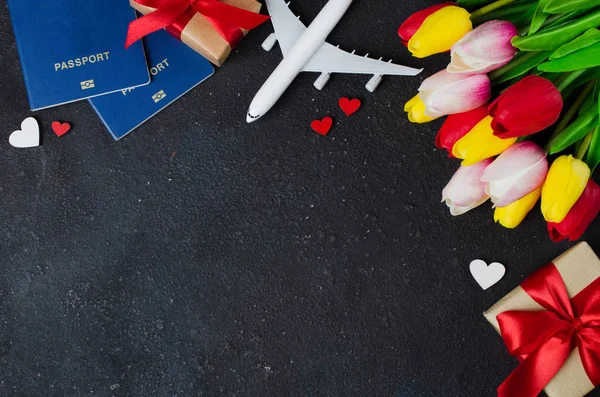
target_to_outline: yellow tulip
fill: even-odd
[[[452,154],[457,158],[463,159],[462,166],[469,166],[502,153],[516,142],[518,138],[503,139],[498,137],[493,134],[493,130],[491,126],[492,117],[486,116],[469,132],[456,143],[452,150]]]
[[[550,169],[543,187],[542,194],[542,212],[547,222],[559,223],[562,222],[585,190],[587,184],[591,173],[589,168],[584,162],[573,157],[564,155],[555,160]]]
[[[455,6],[449,6],[441,9],[428,16],[421,26],[408,42],[408,49],[416,58],[423,58],[435,54],[449,51],[454,44],[473,28],[469,13],[465,9]]]
[[[419,93],[417,95],[407,102],[403,110],[408,113],[408,117],[410,122],[415,123],[426,123],[435,120],[436,118],[425,115],[426,106],[422,100]]]
[[[531,211],[538,201],[541,195],[542,187],[540,187],[529,194],[505,207],[495,209],[494,220],[506,228],[513,229],[520,225],[530,211]]]

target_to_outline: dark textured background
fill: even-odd
[[[405,16],[435,2],[413,0],[404,2],[356,1],[329,40],[345,48],[393,58],[397,62],[427,69],[422,78],[388,78],[373,96],[363,88],[368,77],[334,76],[324,92],[311,87],[316,75],[302,74],[279,104],[261,121],[247,126],[244,113],[256,91],[282,58],[278,49],[266,54],[258,46],[271,31],[270,25],[255,30],[216,75],[121,142],[114,143],[86,102],[33,113],[43,126],[43,147],[20,151],[8,145],[8,137],[30,113],[6,5],[0,6],[0,128],[0,254],[0,396],[401,396],[488,397],[517,364],[481,313],[528,275],[570,246],[550,243],[538,210],[515,232],[494,225],[489,204],[454,220],[440,201],[441,190],[458,165],[433,147],[438,122],[422,126],[410,125],[401,110],[404,102],[412,96],[423,77],[445,66],[447,55],[422,61],[411,58],[395,34]],[[484,293],[469,275],[468,264],[475,258],[500,261],[509,267],[505,279]],[[342,115],[336,104],[341,95],[363,98],[364,108],[350,119]],[[309,130],[309,121],[329,113],[337,122],[329,136],[323,138]],[[292,6],[309,23],[327,1],[309,0]],[[52,120],[70,121],[75,129],[60,139],[49,130]],[[599,221],[585,237],[600,252]]]

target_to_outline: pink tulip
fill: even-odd
[[[548,170],[548,164],[545,153],[541,147],[534,143],[529,141],[524,141],[513,145],[498,157],[484,172],[481,181],[486,184],[485,188],[486,194],[490,196],[495,207],[505,207],[535,191],[544,183]]]
[[[451,54],[452,60],[446,71],[453,73],[487,73],[497,69],[505,65],[512,60],[517,51],[511,43],[511,39],[518,34],[517,29],[513,24],[507,21],[492,20],[481,25],[464,36],[452,47]]]
[[[481,182],[481,178],[486,168],[492,163],[492,159],[487,159],[470,166],[461,166],[444,189],[442,193],[442,200],[450,209],[451,215],[456,216],[461,215],[482,204],[489,199],[485,191],[485,183]]]
[[[484,105],[489,99],[491,95],[491,84],[487,74],[452,74],[442,70],[423,81],[419,89],[420,97],[426,106],[425,115],[435,118],[450,114],[455,114],[469,111]]]

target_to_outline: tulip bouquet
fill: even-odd
[[[600,129],[599,106],[600,82],[600,0],[459,0],[433,6],[412,15],[400,26],[399,35],[413,56],[420,58],[449,51],[452,59],[446,68],[423,81],[416,95],[406,103],[405,110],[411,123],[425,123],[448,115],[436,138],[436,146],[449,152],[449,157],[463,160],[460,168],[443,191],[443,199],[453,215],[461,215],[491,199],[494,206],[494,220],[507,228],[516,228],[541,199],[541,208],[551,238],[555,241],[579,239],[600,212],[600,186],[591,178],[600,161]]]

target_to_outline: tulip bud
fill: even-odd
[[[457,158],[463,159],[462,165],[467,166],[474,164],[482,160],[496,156],[502,153],[516,142],[517,138],[509,139],[503,139],[495,136],[491,127],[491,116],[486,116],[468,133],[455,144],[452,150],[452,154]]]
[[[502,153],[486,170],[481,181],[486,183],[486,192],[491,198],[496,207],[505,207],[518,200],[541,187],[545,181],[548,170],[548,164],[545,153],[541,147],[534,143],[529,141],[523,141],[515,144]]]
[[[431,15],[442,8],[450,6],[455,3],[444,3],[442,4],[437,4],[417,12],[411,15],[399,28],[398,33],[402,40],[405,45],[407,45],[409,41],[414,35],[421,27],[426,19]]]
[[[426,107],[420,97],[420,94],[418,94],[415,96],[405,104],[404,111],[407,112],[409,121],[413,123],[426,123],[434,120],[438,117],[430,117],[425,114]]]
[[[446,201],[446,205],[450,208],[451,215],[456,216],[461,215],[482,204],[489,199],[485,192],[485,184],[481,182],[481,177],[487,166],[493,161],[488,159],[471,166],[461,166],[444,189],[442,193],[442,202]]]
[[[449,73],[487,73],[497,69],[507,64],[515,55],[518,51],[511,45],[511,39],[518,34],[517,29],[511,22],[494,20],[485,23],[464,35],[451,49],[451,62],[447,69]]]
[[[549,222],[547,226],[550,237],[553,241],[558,242],[568,238],[571,241],[576,241],[581,237],[600,212],[600,187],[594,181],[590,179],[583,193],[576,203],[562,222],[558,223]]]
[[[482,119],[488,115],[487,110],[487,106],[482,106],[467,112],[450,115],[447,118],[436,137],[436,146],[441,149],[446,149],[449,153],[449,157],[453,157],[452,152],[455,143],[463,137],[477,125]]]
[[[520,225],[527,215],[534,207],[538,201],[541,195],[542,188],[540,186],[539,188],[518,200],[505,207],[500,207],[495,209],[494,220],[506,228],[513,229]]]
[[[541,206],[543,215],[547,222],[558,223],[563,221],[583,193],[590,177],[590,169],[584,162],[573,157],[564,155],[556,159],[550,168],[545,182],[543,186]]]
[[[503,92],[489,107],[489,113],[493,118],[492,126],[495,135],[504,138],[527,136],[541,131],[549,127],[559,119],[563,105],[562,95],[550,80],[537,76],[527,76]]]
[[[472,75],[462,74],[450,74],[446,70],[442,70],[423,81],[419,89],[420,96],[426,107],[425,114],[431,117],[439,117],[450,114],[464,113],[477,108],[485,104],[489,99],[491,95],[491,84],[487,75],[483,74],[476,74]]]
[[[401,27],[403,39],[410,37],[408,41],[408,49],[415,57],[422,58],[435,54],[449,51],[454,44],[468,32],[472,30],[472,23],[470,19],[470,14],[463,8],[452,5],[448,5],[435,11],[426,17],[416,31],[411,35],[418,23],[425,14],[416,16],[412,22],[407,21],[407,26]]]

